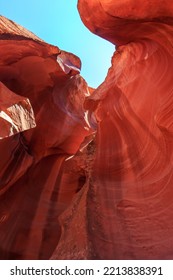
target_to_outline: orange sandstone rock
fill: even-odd
[[[61,238],[52,258],[69,259],[173,259],[173,227],[172,223],[173,211],[173,124],[172,120],[173,104],[173,82],[172,78],[173,68],[173,53],[172,49],[173,39],[173,5],[168,1],[131,1],[79,0],[78,6],[81,17],[85,25],[93,32],[117,45],[117,49],[112,59],[112,65],[104,82],[92,94],[85,102],[85,108],[97,123],[97,131],[92,143],[92,160],[90,164],[90,171],[87,175],[85,184],[71,205],[61,216],[61,225],[63,229]],[[86,155],[87,164],[90,155]]]
[[[1,156],[0,165],[0,199],[1,203],[0,230],[0,259],[48,259],[58,243],[61,232],[58,217],[68,206],[81,185],[80,174],[68,175],[68,185],[61,182],[64,177],[63,172],[63,167],[68,159],[76,153],[84,139],[93,131],[90,126],[83,106],[85,98],[90,93],[86,83],[79,73],[81,65],[79,58],[56,47],[45,43],[30,32],[5,18],[0,17],[0,76],[1,80],[0,89],[0,152]],[[70,187],[74,180],[76,183],[71,191]]]
[[[1,18],[0,39],[1,62],[0,67],[2,109],[12,121],[4,129],[3,139],[0,140],[0,209],[0,259],[173,259],[173,227],[172,223],[173,211],[173,124],[172,120],[173,102],[173,84],[172,80],[173,64],[173,20],[173,5],[170,1],[158,0],[135,1],[131,0],[116,1],[94,0],[79,0],[78,7],[82,20],[91,31],[115,44],[117,49],[112,58],[112,65],[104,82],[95,90],[88,88],[86,83],[80,75],[80,59],[42,41],[34,35],[5,18]],[[12,107],[12,95],[15,100],[14,118],[7,109]],[[11,134],[11,130],[15,124],[18,129]]]

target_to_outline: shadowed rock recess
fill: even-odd
[[[124,0],[120,1],[110,0],[78,0],[78,8],[82,21],[91,31],[116,45],[116,51],[112,58],[112,65],[104,82],[95,90],[91,89],[80,75],[81,64],[78,57],[46,43],[27,30],[4,17],[0,17],[0,183],[0,259],[173,259],[173,81],[173,3],[169,0]]]

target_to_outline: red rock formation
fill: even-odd
[[[98,126],[95,140],[90,144],[93,148],[89,155],[93,154],[89,172],[84,186],[69,208],[61,215],[62,233],[61,238],[52,258],[71,259],[173,259],[173,227],[172,223],[173,211],[173,124],[172,120],[173,104],[173,84],[172,80],[173,64],[173,35],[173,4],[168,1],[131,1],[79,0],[78,6],[81,17],[86,26],[93,32],[117,45],[117,49],[112,59],[112,64],[105,81],[88,99],[85,103],[85,108],[89,110],[89,114],[95,116]],[[88,155],[85,162],[88,162]]]
[[[0,259],[46,259],[50,257],[58,242],[61,231],[58,220],[59,215],[69,204],[75,193],[79,191],[83,181],[70,174],[62,176],[62,171],[69,157],[75,154],[85,138],[91,131],[83,105],[85,97],[89,95],[89,90],[86,83],[79,74],[81,64],[79,58],[69,53],[60,50],[56,47],[47,44],[28,31],[1,16],[0,21],[0,52],[1,56],[0,71],[1,82],[0,87],[0,128],[0,152],[1,156],[0,165],[0,199],[1,203],[0,232]],[[63,183],[61,188],[61,179]]]
[[[93,0],[79,0],[78,7],[82,20],[91,31],[117,45],[117,49],[112,59],[112,65],[104,82],[95,90],[87,87],[86,83],[79,75],[80,62],[78,58],[46,43],[7,19],[1,17],[0,40],[1,65],[0,70],[1,83],[0,99],[2,103],[1,116],[3,128],[1,135],[0,146],[1,159],[0,164],[1,208],[0,227],[0,255],[2,259],[44,259],[48,258],[55,259],[173,259],[173,227],[172,223],[173,209],[173,127],[172,123],[173,93],[172,73],[173,71],[172,30],[173,5],[169,1],[159,0],[136,1],[132,0],[117,1]]]

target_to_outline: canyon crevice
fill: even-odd
[[[81,62],[77,56],[46,43],[32,33],[4,17],[0,17],[0,80],[0,202],[0,259],[79,259],[173,259],[173,227],[172,223],[173,211],[173,120],[172,116],[173,110],[173,5],[167,0],[152,0],[142,1],[126,0],[122,1],[90,0],[78,0],[78,9],[82,20],[89,30],[116,45],[116,50],[112,58],[112,63],[104,82],[96,89],[91,89],[80,75]]]

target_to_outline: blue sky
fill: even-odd
[[[111,57],[115,49],[113,45],[105,40],[91,33],[83,24],[79,16],[77,9],[77,0],[0,0],[0,14],[5,16],[11,19],[25,27],[47,42],[57,46],[61,49],[71,52],[79,56],[82,62],[82,69],[81,74],[86,80],[91,87],[96,87],[103,81],[106,76],[107,71],[110,66]]]

